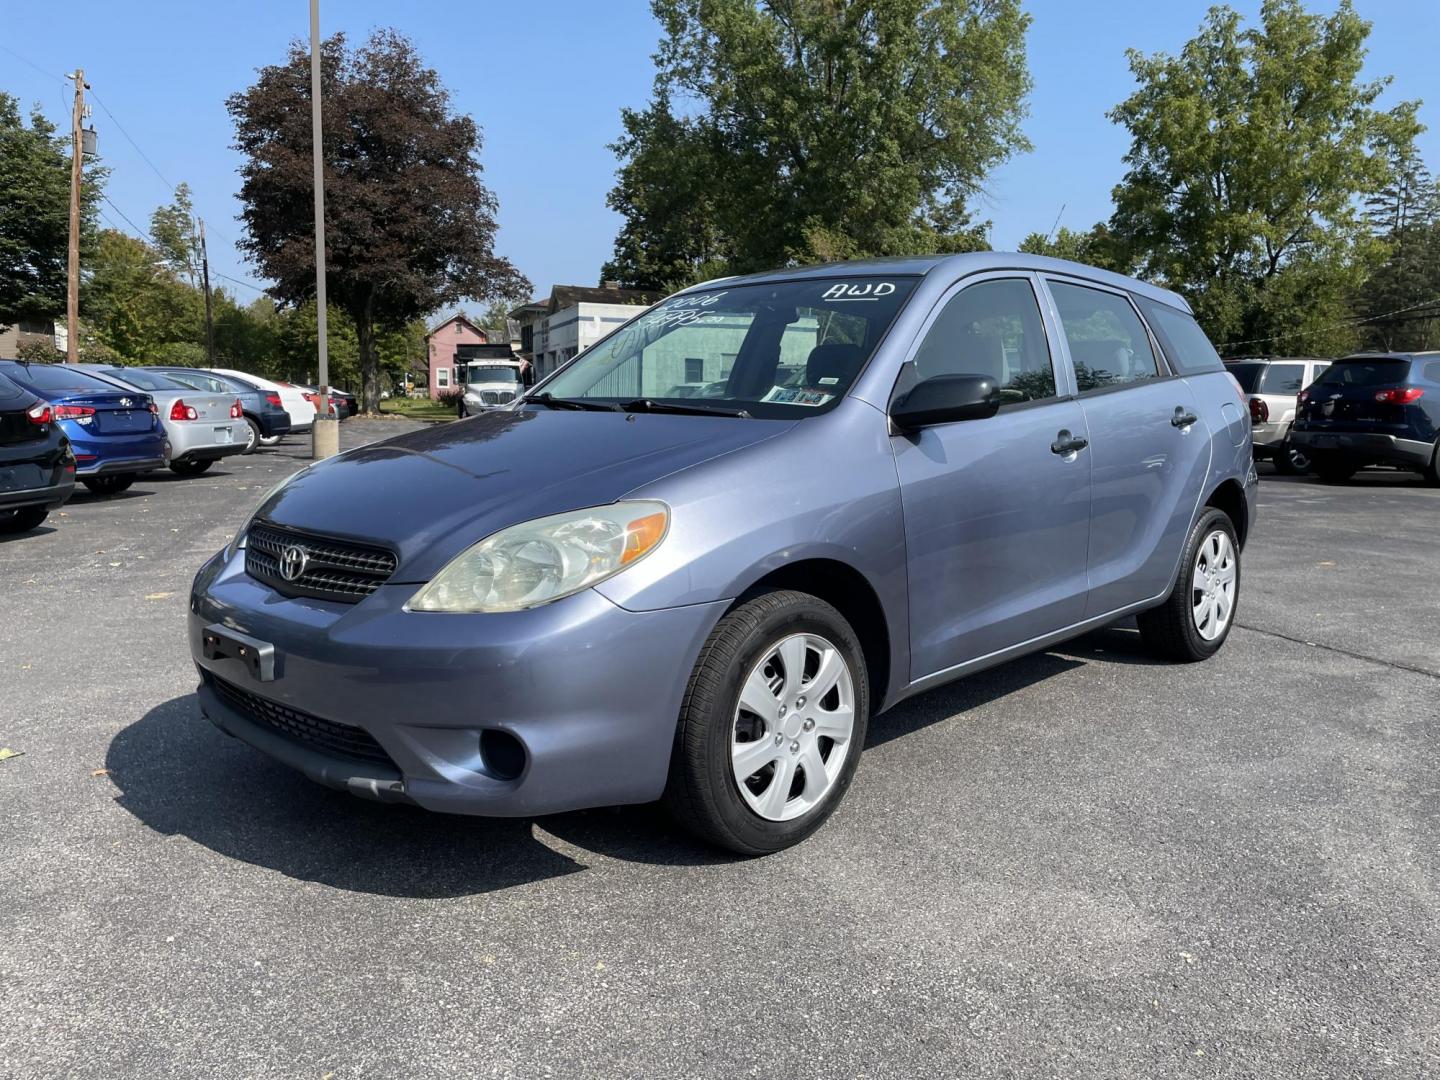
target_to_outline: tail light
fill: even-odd
[[[82,424],[90,423],[95,415],[95,409],[87,406],[59,405],[53,407],[53,417],[57,420],[67,419],[74,420]]]
[[[27,410],[26,415],[31,422],[37,425],[45,425],[52,422],[52,413],[50,405],[44,402],[38,402]]]
[[[243,419],[243,413],[242,405],[239,399],[235,399],[230,408],[229,413],[231,419]]]
[[[172,405],[169,418],[173,421],[189,421],[198,419],[198,411],[192,406],[186,405],[182,399],[176,399]]]
[[[1253,423],[1258,424],[1268,421],[1269,417],[1269,411],[1268,406],[1262,398],[1258,397],[1251,397],[1249,400],[1249,411]]]
[[[278,393],[268,392],[270,393],[266,393],[266,401],[271,405],[277,408],[281,408],[283,407],[281,399]]]
[[[1398,405],[1408,405],[1420,399],[1424,393],[1424,389],[1417,387],[1398,387],[1375,392],[1374,398],[1377,402]]]

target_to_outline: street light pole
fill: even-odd
[[[316,460],[338,453],[338,423],[329,419],[328,346],[324,210],[322,108],[322,74],[320,42],[319,0],[310,0],[311,87],[312,95],[312,143],[314,202],[319,399],[316,419],[312,428],[312,455]]]

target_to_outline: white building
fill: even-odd
[[[566,362],[659,299],[658,295],[638,290],[628,290],[608,282],[601,287],[555,286],[548,300],[535,300],[511,312],[511,317],[520,324],[520,355],[532,362],[536,380],[546,377]]]

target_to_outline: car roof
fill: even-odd
[[[1368,352],[1352,353],[1340,358],[1342,360],[1386,360],[1409,361],[1427,361],[1440,358],[1440,350],[1428,350],[1415,352]]]
[[[967,274],[997,270],[1020,270],[1076,276],[1125,290],[1188,313],[1192,308],[1179,294],[1155,285],[1077,262],[1024,253],[987,251],[946,255],[882,257],[780,269],[759,273],[721,278],[701,283],[681,292],[708,289],[721,284],[738,285],[883,274],[922,277],[936,271],[957,277]]]

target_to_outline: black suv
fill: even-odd
[[[54,421],[52,406],[0,373],[0,534],[25,532],[38,527],[50,511],[67,501],[74,489],[76,461],[67,438]]]
[[[1291,444],[1309,455],[1312,471],[1327,481],[1343,481],[1365,465],[1382,464],[1420,471],[1431,483],[1440,484],[1440,462],[1436,462],[1440,441],[1440,351],[1408,354],[1360,354],[1337,360],[1299,395],[1297,417],[1290,434]]]

